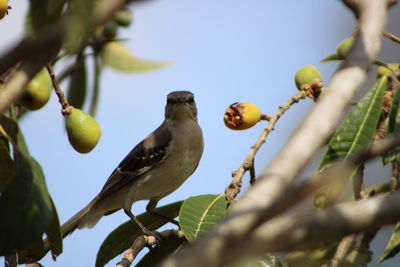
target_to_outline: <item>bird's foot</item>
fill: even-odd
[[[152,241],[148,240],[151,241],[147,243],[151,244],[151,243],[155,244],[159,244],[162,238],[159,232],[155,231],[146,230],[145,232],[144,230],[144,235],[148,237],[152,237],[156,240],[150,240]],[[153,241],[155,242],[150,242]]]

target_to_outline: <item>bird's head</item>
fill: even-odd
[[[193,93],[186,91],[175,91],[168,94],[167,98],[167,102],[165,112],[165,118],[168,119],[178,120],[185,119],[190,119],[197,120],[197,110],[195,102]]]

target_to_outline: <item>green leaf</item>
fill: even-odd
[[[56,208],[53,201],[50,196],[53,215],[54,215],[52,220],[49,226],[45,232],[48,239],[43,242],[43,239],[38,240],[38,243],[32,246],[28,249],[24,250],[18,252],[18,260],[20,264],[24,263],[28,263],[33,260],[38,261],[44,257],[47,253],[49,248],[51,250],[53,259],[62,253],[62,248],[63,246],[62,241],[62,237],[60,224]]]
[[[30,0],[30,4],[27,17],[26,15],[25,31],[28,36],[38,36],[42,32],[56,25],[60,20],[64,4],[58,0]]]
[[[377,82],[373,88],[365,95],[357,105],[353,107],[331,139],[328,145],[328,149],[323,158],[318,169],[320,171],[337,159],[346,159],[355,153],[368,148],[375,133],[378,123],[383,101],[384,92],[388,84],[388,79],[385,77],[381,77]]]
[[[276,255],[269,253],[268,253],[264,255],[253,259],[243,260],[233,264],[228,265],[228,267],[281,267],[282,265]]]
[[[120,42],[112,41],[105,44],[100,54],[103,64],[113,68],[116,70],[126,72],[140,72],[152,70],[167,66],[172,62],[168,61],[152,61],[138,58],[134,55],[124,46]]]
[[[73,54],[82,49],[86,44],[90,32],[93,28],[93,16],[96,0],[84,0],[86,1],[78,0],[71,0],[69,6],[70,11],[66,20],[67,30],[67,36],[65,44],[65,48],[69,54]]]
[[[323,171],[329,165],[336,160],[341,159],[345,160],[346,159],[353,154],[368,148],[375,134],[379,120],[383,103],[384,92],[388,85],[388,79],[385,77],[381,77],[376,83],[361,100],[357,105],[353,107],[329,142],[327,150],[318,168],[319,172]],[[335,201],[335,198],[326,196],[330,188],[322,187],[315,194],[315,206],[321,208],[330,205]],[[357,168],[356,167],[354,173],[355,173]]]
[[[184,234],[188,241],[192,242],[202,234],[221,220],[225,217],[226,213],[227,201],[226,203],[225,195],[221,194],[222,195],[202,195],[188,198],[183,202],[182,207],[179,213],[179,223],[182,230]]]
[[[51,197],[50,196],[51,206],[52,206],[53,218],[49,226],[46,230],[46,232],[45,232],[49,242],[49,246],[53,256],[57,256],[61,254],[63,250],[63,240],[61,230],[60,223],[57,211],[53,201]]]
[[[5,190],[0,197],[0,213],[3,217],[0,221],[0,229],[3,229],[0,239],[0,255],[6,255],[21,250],[30,248],[41,243],[43,234],[49,225],[53,217],[49,195],[46,186],[42,169],[35,159],[30,156],[27,151],[22,133],[19,131],[17,135],[17,146],[13,146],[14,154],[14,160],[16,168],[15,175]]]
[[[336,54],[332,54],[321,60],[321,62],[328,62],[332,61],[343,60],[343,58]]]
[[[136,237],[137,237],[143,233],[134,221],[129,220],[111,232],[103,242],[98,251],[96,261],[96,267],[102,267],[112,259],[120,254],[131,246]],[[147,213],[143,213],[137,217],[142,224],[152,231],[156,230],[167,223],[169,223],[159,217],[153,216]],[[156,209],[157,212],[166,216],[170,218],[175,218],[178,214],[183,201],[179,201]]]
[[[141,259],[135,267],[146,267],[155,266],[167,257],[175,253],[182,245],[182,240],[178,238],[173,238],[169,239],[164,239],[154,248]]]
[[[319,267],[330,261],[330,260],[334,255],[336,251],[338,243],[334,242],[336,243],[331,244],[326,247],[322,246],[318,249],[308,250],[303,251],[301,250],[288,253],[285,257],[284,266],[289,267]]]
[[[388,68],[389,66],[385,63],[383,62],[378,60],[374,60],[373,63],[374,65],[379,66],[380,66]]]
[[[68,90],[67,101],[73,106],[79,109],[82,109],[86,97],[87,91],[87,73],[85,59],[80,53],[77,58],[75,63],[76,69],[71,75]]]
[[[397,122],[396,124],[396,119],[398,115],[399,106],[400,102],[400,86],[398,86],[395,91],[393,95],[393,98],[391,106],[391,110],[389,115],[388,132],[389,133],[395,132],[394,131],[396,126],[397,129],[400,133],[400,125],[396,125],[399,124],[400,124],[400,122]]]
[[[52,1],[47,1],[47,12],[50,14],[54,12],[57,12],[60,8],[61,10],[64,4],[65,4],[66,0],[50,0]]]
[[[15,121],[1,113],[0,114],[0,125],[2,128],[11,139],[13,142],[17,142],[18,127]]]
[[[4,191],[12,179],[15,173],[15,165],[11,157],[10,152],[5,142],[0,142],[0,194]]]
[[[381,263],[387,259],[395,256],[400,250],[400,222],[398,223],[397,223],[389,241],[383,254],[379,260],[378,263]]]
[[[391,108],[389,116],[388,130],[388,134],[394,133],[398,135],[400,135],[400,115],[399,111],[400,101],[400,85],[395,91],[393,97]],[[388,152],[388,154],[384,156],[382,160],[384,165],[385,165],[391,162],[400,158],[400,147],[397,147]]]

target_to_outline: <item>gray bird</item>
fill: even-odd
[[[186,91],[178,91],[168,94],[164,121],[158,128],[133,148],[112,173],[98,195],[84,208],[62,225],[62,232],[63,238],[78,228],[92,228],[104,216],[121,209],[141,228],[144,234],[152,234],[133,214],[131,210],[133,203],[140,200],[150,200],[146,208],[148,212],[161,216],[154,211],[159,200],[173,192],[196,170],[203,152],[203,138],[201,129],[197,121],[197,111],[193,93]]]

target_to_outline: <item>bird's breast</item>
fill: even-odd
[[[164,172],[154,171],[150,171],[136,185],[136,200],[144,199],[148,199],[156,197],[164,197],[177,189],[196,169],[201,157],[203,150],[203,139],[201,129],[194,121],[193,124],[188,124],[178,125],[172,133],[173,135],[170,146],[168,147],[167,156],[162,163]]]

